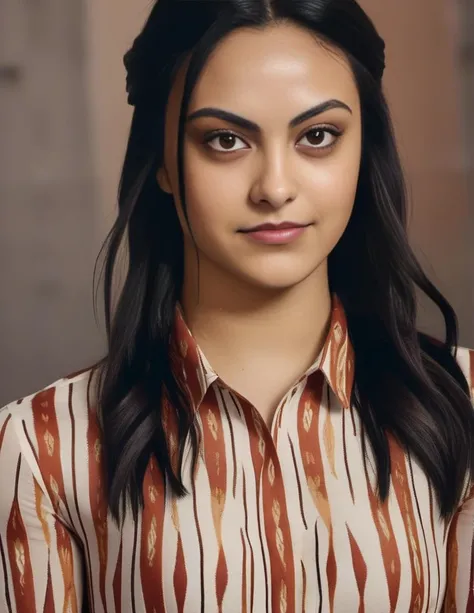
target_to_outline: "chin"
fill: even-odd
[[[262,290],[275,291],[283,291],[288,290],[298,285],[317,272],[315,268],[299,270],[296,266],[289,270],[276,269],[272,270],[258,270],[246,271],[242,275],[249,284]]]

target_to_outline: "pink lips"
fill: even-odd
[[[304,233],[307,227],[306,225],[297,224],[292,222],[284,222],[280,224],[263,224],[250,229],[242,231],[250,238],[258,242],[269,244],[286,244],[295,240]]]

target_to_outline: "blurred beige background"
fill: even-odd
[[[92,308],[92,270],[98,249],[115,216],[116,191],[131,113],[125,99],[122,57],[148,14],[150,3],[143,0],[45,0],[39,5],[2,0],[0,13],[0,405],[45,386],[64,374],[92,363],[103,351],[103,334],[95,323]],[[451,301],[459,316],[462,344],[474,347],[473,302],[474,275],[473,264],[474,120],[470,117],[474,95],[474,9],[467,0],[364,0],[360,2],[376,22],[387,43],[386,88],[407,173],[412,204],[411,239],[427,271]],[[422,309],[422,327],[439,333],[439,322],[430,309]]]

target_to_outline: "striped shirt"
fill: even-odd
[[[190,445],[185,452],[183,480],[190,494],[178,500],[151,458],[143,484],[145,504],[136,523],[129,515],[120,529],[110,518],[103,486],[104,479],[101,434],[95,410],[93,371],[63,379],[38,393],[0,410],[0,612],[41,613],[90,611],[97,613],[351,613],[474,612],[473,569],[474,497],[468,496],[450,524],[440,519],[434,492],[417,462],[389,437],[392,468],[389,500],[380,504],[375,492],[374,459],[369,450],[366,462],[362,452],[363,433],[359,416],[349,402],[353,381],[354,359],[342,305],[335,298],[328,337],[316,362],[291,388],[276,410],[270,430],[252,405],[220,380],[197,346],[179,311],[175,321],[173,364],[189,389],[202,437],[197,469],[192,475]],[[176,459],[176,432],[170,409],[164,404],[163,413],[173,463]],[[474,354],[461,348],[457,358],[470,382],[474,381]]]

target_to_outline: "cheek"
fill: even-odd
[[[311,180],[311,187],[312,195],[311,199],[315,204],[317,217],[322,219],[328,217],[337,217],[349,215],[353,207],[358,182],[359,170],[359,164],[351,164],[347,165],[335,163],[323,167],[317,168],[313,173]]]
[[[319,189],[323,190],[326,197],[322,199],[322,202],[327,202],[332,210],[342,212],[352,209],[357,188],[360,169],[361,151],[360,140],[357,138],[352,138],[346,145],[336,152],[334,156],[330,156],[321,166],[316,168],[315,179],[319,184]]]
[[[311,185],[312,197],[317,225],[319,229],[319,240],[323,241],[329,250],[339,241],[348,223],[353,211],[358,182],[360,164],[359,159],[356,155],[347,159],[341,159],[332,161],[326,165],[318,167],[313,174],[313,179]]]
[[[189,163],[185,174],[187,207],[189,218],[195,233],[209,235],[224,230],[234,231],[242,221],[242,211],[248,196],[247,191],[248,187],[241,172],[215,163],[211,164],[205,161],[199,156],[190,155],[187,159]]]

